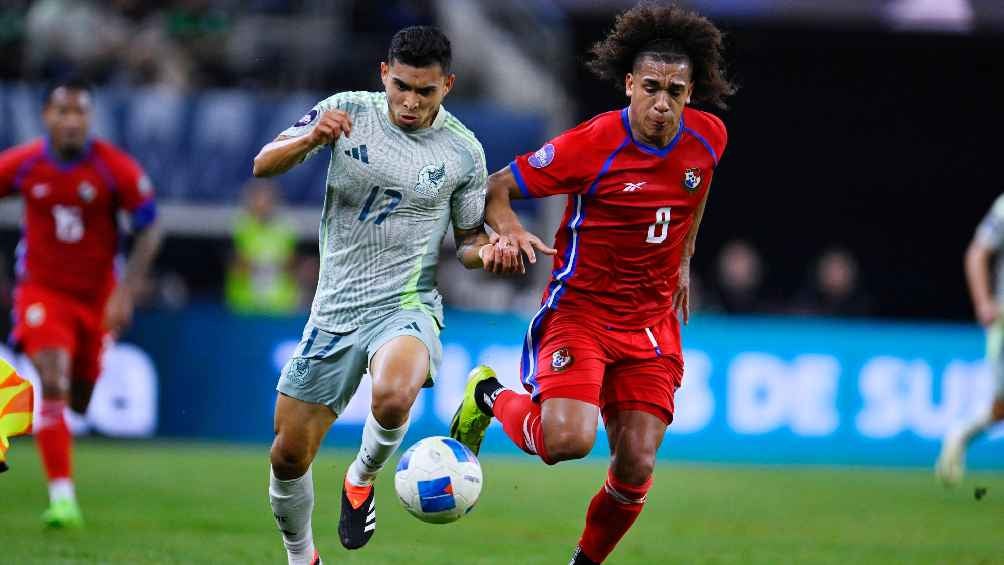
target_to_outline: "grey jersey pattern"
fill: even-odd
[[[320,266],[319,281],[311,311],[311,323],[330,332],[342,333],[354,330],[366,321],[388,315],[399,309],[424,310],[443,326],[442,301],[435,283],[439,249],[451,221],[459,229],[472,229],[483,224],[487,173],[483,148],[474,135],[442,106],[431,127],[408,133],[390,122],[385,93],[365,92],[340,92],[318,103],[307,115],[280,135],[297,138],[310,132],[323,112],[336,108],[348,112],[354,124],[350,137],[342,136],[326,149],[332,151],[326,181],[326,194],[319,230]],[[318,147],[307,158],[321,152]]]

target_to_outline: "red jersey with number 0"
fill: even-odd
[[[97,140],[90,141],[79,159],[69,162],[60,161],[50,149],[47,139],[41,139],[0,152],[0,198],[19,192],[24,202],[23,238],[18,250],[18,284],[38,285],[101,306],[115,284],[114,263],[119,244],[118,211],[131,213],[134,230],[153,222],[156,212],[151,182],[137,163],[128,155],[108,142]]]
[[[716,166],[726,146],[727,132],[721,120],[710,114],[687,107],[678,133],[665,148],[650,147],[632,137],[627,110],[604,113],[556,137],[537,151],[520,156],[509,165],[524,196],[533,198],[561,194],[569,195],[563,222],[555,237],[556,254],[552,279],[544,294],[543,306],[550,309],[578,310],[602,325],[622,329],[650,328],[670,314],[686,238],[699,205],[708,190]]]

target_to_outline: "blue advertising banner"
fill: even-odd
[[[677,415],[660,454],[677,459],[725,462],[884,465],[932,465],[943,433],[985,411],[992,397],[992,380],[983,360],[983,334],[976,326],[775,318],[749,318],[700,315],[684,331],[686,367],[684,382],[677,396]],[[160,375],[159,436],[269,441],[271,435],[277,373],[298,341],[304,318],[237,317],[215,307],[200,307],[177,313],[150,313],[141,317],[130,338],[152,357]],[[518,366],[526,319],[449,310],[443,335],[444,357],[436,387],[422,392],[414,409],[409,442],[426,435],[444,434],[463,390],[467,372],[478,362],[493,365],[506,385],[519,389]],[[356,446],[369,403],[369,380],[365,378],[355,398],[326,439],[329,445]],[[969,466],[1004,468],[1003,428],[998,428],[970,451]],[[504,453],[515,452],[496,423],[486,439],[485,451]],[[607,453],[602,433],[593,454]]]

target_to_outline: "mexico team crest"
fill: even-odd
[[[289,362],[287,373],[287,378],[293,383],[299,386],[303,386],[305,383],[306,377],[309,371],[310,365],[308,360],[304,358],[294,358]]]
[[[702,174],[701,169],[697,167],[689,168],[684,171],[684,177],[682,183],[684,188],[690,192],[693,192],[698,189],[702,181]]]
[[[441,187],[445,184],[446,176],[446,170],[445,163],[438,165],[427,165],[421,169],[418,176],[418,180],[415,186],[415,190],[418,194],[429,197],[437,195]]]
[[[552,361],[551,365],[553,370],[560,371],[570,366],[573,361],[573,358],[567,348],[561,348],[552,354]]]

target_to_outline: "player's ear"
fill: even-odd
[[[389,73],[389,66],[387,62],[380,62],[380,72],[381,80],[385,87],[389,87],[388,81]]]
[[[452,89],[454,85],[456,77],[454,73],[451,73],[445,77],[444,83],[444,87],[443,96],[445,97]]]
[[[625,95],[630,98],[632,94],[634,78],[632,73],[627,73],[625,79]]]

